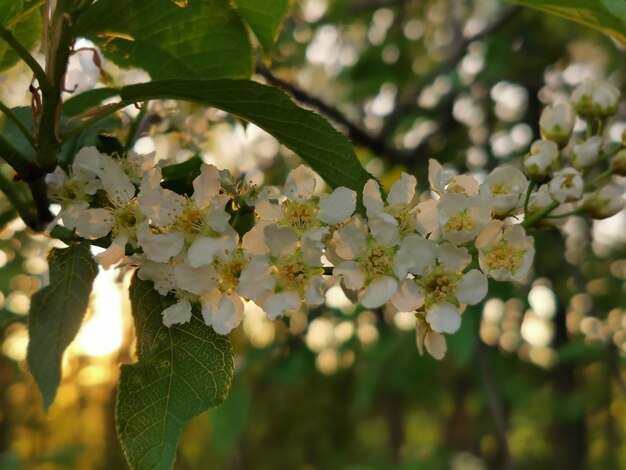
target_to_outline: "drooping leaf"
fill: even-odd
[[[239,12],[254,33],[261,44],[266,54],[270,51],[275,41],[288,8],[289,4],[289,0],[236,0]]]
[[[569,19],[600,31],[612,37],[623,44],[626,44],[626,3],[622,0],[509,0],[515,3],[517,3]]]
[[[281,90],[247,80],[215,80],[211,81],[179,80],[166,80],[128,86],[120,89],[120,95],[124,101],[131,102],[153,99],[173,99],[194,101],[221,109],[256,125],[272,135],[281,143],[296,153],[332,187],[345,186],[356,191],[360,194],[365,183],[371,176],[364,170],[356,156],[352,145],[348,139],[333,128],[327,120],[313,112],[300,108]]]
[[[63,113],[69,117],[77,116],[93,108],[97,108],[106,99],[114,97],[118,95],[118,90],[113,88],[98,88],[86,91],[71,97],[63,103]]]
[[[252,69],[252,50],[248,34],[242,21],[228,0],[195,0],[188,2],[173,2],[169,0],[98,0],[79,19],[76,30],[77,34],[93,41],[99,45],[106,56],[123,67],[138,67],[147,71],[153,79],[174,78],[241,78],[250,76]]]
[[[32,6],[34,2],[18,2],[22,4],[20,11],[16,14],[17,4],[11,0],[4,6],[5,0],[1,0],[2,6],[0,9],[0,20],[4,14],[6,22],[1,25],[10,31],[25,49],[29,50],[35,47],[40,38],[42,26],[41,14],[36,6]],[[5,41],[0,39],[0,71],[6,70],[16,64],[19,60],[19,56]]]
[[[28,364],[43,397],[44,408],[47,410],[53,401],[61,378],[61,367],[63,354],[78,332],[87,308],[89,297],[98,269],[87,244],[80,244],[61,249],[56,248],[51,250],[48,257],[50,283],[32,296],[28,322],[30,336],[27,353]]]
[[[6,119],[0,129],[0,135],[22,154],[26,156],[31,156],[33,152],[33,149],[22,133],[14,123],[12,120]],[[20,106],[20,107],[11,108],[13,113],[30,132],[32,135],[33,131],[32,109],[29,107]]]
[[[195,416],[224,401],[229,390],[233,372],[232,350],[228,337],[218,335],[202,321],[200,314],[195,308],[190,323],[165,327],[162,322],[161,312],[176,301],[173,297],[162,297],[155,291],[152,282],[142,281],[135,277],[131,283],[130,292],[131,304],[137,337],[138,362],[122,366],[120,383],[116,406],[116,418],[119,437],[130,467],[134,469],[168,469],[172,467],[180,434],[185,424]]]

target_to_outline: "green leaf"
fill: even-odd
[[[123,67],[138,67],[144,69],[154,78],[238,78],[249,77],[252,72],[252,49],[246,28],[239,16],[228,0],[195,0],[187,2],[173,2],[169,0],[98,0],[79,19],[75,33],[96,42],[107,57]]]
[[[626,3],[622,0],[509,0],[514,2],[572,20],[602,32],[612,37],[623,44],[626,44]]]
[[[100,106],[104,100],[114,97],[118,95],[118,90],[113,88],[98,88],[86,91],[77,95],[73,96],[63,103],[63,113],[69,117],[77,116],[93,108]]]
[[[0,3],[0,25],[4,26],[7,22],[13,18],[22,11],[23,4],[23,0],[3,0]]]
[[[3,26],[7,28],[26,49],[29,50],[35,47],[39,41],[42,28],[42,22],[41,15],[38,9],[32,7],[32,2],[22,3],[22,9],[15,15],[15,6],[11,0],[10,4],[1,6],[0,15],[4,14],[7,21]],[[19,56],[4,40],[0,40],[0,71],[6,70],[16,64],[20,60]],[[3,3],[7,0],[1,0],[0,3]]]
[[[203,322],[196,307],[190,323],[165,327],[162,322],[161,312],[176,301],[172,296],[162,297],[154,289],[152,282],[142,281],[134,277],[130,287],[130,299],[137,337],[138,362],[122,366],[116,409],[118,434],[130,467],[134,469],[170,469],[175,459],[177,443],[181,432],[186,423],[197,415],[223,402],[229,390],[233,373],[233,361],[231,345],[228,337],[218,335]]]
[[[61,377],[61,366],[63,353],[76,336],[86,311],[89,297],[98,269],[87,244],[81,244],[62,249],[53,248],[48,255],[50,283],[32,296],[28,322],[30,336],[27,353],[28,365],[42,394],[45,411],[53,402]]]
[[[332,187],[345,186],[360,194],[366,181],[372,177],[362,167],[354,152],[354,148],[348,139],[333,128],[328,121],[313,112],[298,107],[285,93],[278,89],[247,80],[215,80],[211,81],[181,80],[167,80],[128,86],[121,89],[120,96],[128,103],[153,99],[173,99],[194,101],[224,110],[265,130],[298,155]]]
[[[235,0],[239,11],[261,44],[266,54],[268,54],[276,40],[278,34],[289,5],[289,0]]]

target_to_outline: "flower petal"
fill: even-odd
[[[274,320],[287,311],[295,311],[300,307],[301,303],[300,297],[296,292],[290,291],[284,291],[277,294],[272,295],[262,302],[262,307],[270,320]]]
[[[458,308],[451,304],[446,302],[436,304],[429,309],[426,315],[426,320],[434,331],[438,333],[455,333],[460,328],[461,322],[461,316]]]
[[[284,188],[284,194],[289,198],[295,200],[307,200],[312,196],[315,189],[316,183],[315,175],[311,169],[305,165],[301,165],[290,172],[286,179],[286,182]]]
[[[397,290],[398,286],[398,282],[393,278],[389,276],[381,276],[370,284],[365,290],[361,299],[361,304],[367,308],[376,308],[380,307],[390,300]]]
[[[330,225],[340,223],[355,212],[356,204],[356,192],[344,187],[337,187],[330,195],[319,202],[319,206],[318,219],[323,222]]]
[[[186,263],[182,263],[175,266],[174,271],[174,275],[177,288],[182,289],[194,295],[200,295],[215,288],[217,284],[216,278],[217,274],[212,266],[193,267]]]
[[[387,203],[390,205],[394,205],[407,204],[411,203],[415,195],[417,182],[415,176],[402,172],[401,178],[392,185],[387,198]]]
[[[104,269],[108,269],[112,266],[118,263],[122,260],[125,255],[125,247],[129,237],[122,236],[114,239],[109,247],[103,252],[95,256],[96,261],[101,265],[102,265]]]
[[[456,298],[460,302],[470,305],[474,305],[482,301],[488,293],[488,281],[485,275],[480,271],[476,269],[472,269],[465,274],[457,284]]]
[[[180,299],[179,302],[168,307],[162,312],[163,318],[163,324],[168,327],[170,327],[175,324],[181,324],[188,323],[191,319],[192,314],[192,310],[191,305],[188,299]]]
[[[202,164],[199,175],[194,179],[193,184],[194,189],[193,198],[194,204],[200,208],[208,206],[215,197],[219,194],[220,186],[219,171],[214,165]]]
[[[384,204],[382,199],[378,182],[374,179],[370,179],[365,183],[363,191],[363,203],[366,209],[367,218],[371,218],[384,210]]]

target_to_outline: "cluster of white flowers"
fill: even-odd
[[[606,218],[616,214],[624,207],[623,188],[615,178],[626,175],[626,152],[621,145],[611,144],[606,131],[608,119],[618,111],[620,92],[611,84],[586,78],[573,92],[569,101],[558,103],[544,109],[540,119],[540,127],[543,140],[535,141],[524,161],[524,171],[539,190],[530,195],[527,217],[537,214],[548,217],[557,217],[567,214],[584,213],[595,219]],[[585,124],[583,134],[574,132],[577,119]]]
[[[534,255],[534,241],[524,230],[563,206],[577,204],[592,214],[605,216],[616,211],[613,185],[604,185],[585,195],[585,179],[601,159],[602,136],[590,135],[580,143],[573,134],[574,114],[570,103],[547,108],[541,117],[542,141],[535,142],[524,162],[525,174],[511,166],[497,167],[481,182],[472,175],[456,175],[431,159],[429,165],[429,190],[418,192],[416,177],[403,173],[384,197],[377,181],[371,178],[363,188],[361,206],[355,191],[341,186],[328,195],[317,196],[315,175],[307,166],[299,166],[288,175],[284,187],[255,188],[245,184],[237,185],[213,165],[203,164],[189,195],[181,195],[163,187],[162,173],[151,157],[132,154],[115,159],[92,148],[81,149],[67,173],[59,168],[49,179],[51,197],[62,205],[58,220],[85,240],[110,237],[110,246],[96,258],[105,269],[117,264],[138,266],[138,278],[152,281],[159,294],[174,294],[179,301],[162,312],[165,326],[189,322],[193,304],[199,302],[205,323],[221,334],[227,334],[241,323],[246,300],[256,302],[272,320],[288,312],[324,304],[326,288],[339,283],[348,297],[368,308],[388,307],[416,313],[418,346],[440,360],[446,353],[445,335],[458,331],[465,306],[478,304],[487,294],[488,280],[521,282],[529,273]],[[611,101],[613,90],[585,82],[574,94],[574,108],[584,110],[584,119],[602,121],[618,106]],[[240,210],[254,211],[256,224],[241,237],[236,229]],[[625,163],[620,153],[609,164],[612,172]],[[571,166],[563,166],[566,151]]]

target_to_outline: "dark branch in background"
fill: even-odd
[[[438,106],[437,129],[427,136],[415,147],[408,149],[401,149],[390,143],[389,139],[393,134],[397,126],[406,113],[416,107],[417,100],[424,89],[434,81],[437,77],[452,71],[464,56],[468,47],[472,42],[480,39],[496,31],[514,17],[521,7],[517,6],[511,6],[479,32],[472,36],[465,38],[459,35],[451,54],[447,59],[423,77],[419,84],[412,90],[399,94],[393,112],[386,118],[382,131],[375,136],[350,120],[337,108],[312,95],[295,85],[280,78],[262,64],[257,65],[256,72],[266,79],[268,83],[281,88],[291,95],[299,102],[312,108],[321,113],[345,129],[346,135],[352,140],[355,145],[367,148],[372,152],[391,163],[410,165],[415,164],[429,148],[429,140],[435,135],[448,128],[454,121],[451,111],[454,100],[456,94],[451,93],[443,97]]]
[[[311,95],[297,86],[278,77],[274,74],[262,64],[258,64],[256,68],[256,72],[267,80],[267,82],[282,89],[291,95],[298,101],[318,111],[336,123],[344,128],[347,135],[355,144],[368,148],[374,153],[388,157],[392,160],[404,158],[402,152],[392,147],[388,146],[384,139],[372,135],[351,121],[338,109],[326,103],[319,98]]]
[[[491,372],[491,366],[489,362],[489,350],[479,339],[477,347],[477,359],[481,370],[482,380],[489,410],[494,424],[494,430],[498,443],[500,461],[498,467],[507,470],[513,469],[514,465],[508,442],[507,433],[507,421],[504,407],[501,399],[498,393],[498,389]]]
[[[479,32],[469,37],[458,36],[461,38],[454,42],[451,53],[447,59],[425,75],[422,78],[415,88],[406,93],[402,96],[400,95],[393,112],[388,116],[381,134],[386,135],[393,132],[396,128],[403,115],[408,111],[414,108],[419,97],[427,86],[429,86],[436,78],[449,72],[454,69],[463,58],[470,44],[475,41],[482,39],[499,29],[511,20],[522,8],[516,5],[508,8],[499,16],[486,26]]]

